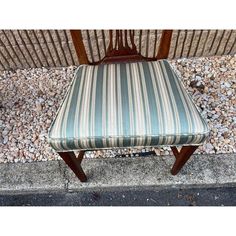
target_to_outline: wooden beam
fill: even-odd
[[[72,38],[76,53],[80,64],[89,64],[89,63],[86,51],[84,45],[82,36],[81,31],[82,30],[70,30],[70,31]]]
[[[168,58],[170,47],[172,36],[172,31],[174,30],[164,30],[163,29],[162,34],[159,47],[157,55],[157,59],[164,59]]]

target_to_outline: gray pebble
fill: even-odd
[[[8,142],[8,136],[5,136],[3,139],[3,144],[7,144]]]

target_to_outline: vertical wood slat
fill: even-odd
[[[44,65],[41,59],[36,51],[35,46],[35,45],[32,41],[27,31],[28,30],[24,30],[25,36],[26,34],[27,39],[30,43],[32,47],[33,51],[34,49],[34,54],[36,55],[37,59],[40,63],[40,66],[44,66]],[[37,36],[35,34],[34,30],[32,30],[33,35],[34,33],[34,38],[35,38],[39,46],[39,42]],[[44,54],[42,55],[44,55],[44,59],[46,60],[46,58]],[[41,48],[41,53],[43,53],[43,51]]]
[[[0,49],[1,58],[2,57],[4,59],[8,67],[5,67],[5,66],[2,62],[0,59],[0,64],[4,70],[11,67],[7,59],[4,55]]]
[[[62,53],[62,54],[64,58],[64,62],[65,60],[67,66],[69,63],[64,51],[62,44],[61,39],[59,35],[58,30],[54,30],[56,38],[57,38],[58,44]]]
[[[113,31],[111,30],[109,30],[109,45],[107,50],[110,51],[113,49]]]
[[[7,55],[11,60],[16,68],[17,68],[17,64],[7,49],[6,45],[5,45],[1,39],[0,37],[0,44],[2,44],[2,48],[3,46],[5,50],[7,54]],[[8,61],[0,49],[0,52],[2,56],[8,65],[9,69],[11,67]],[[3,68],[5,68],[1,62],[1,59],[0,62]]]
[[[106,45],[105,34],[103,29],[102,31],[102,38],[104,50],[104,56],[106,52],[107,50]]]
[[[6,61],[8,65],[8,67],[5,66],[2,62],[1,60],[0,62],[1,70],[7,70],[11,68],[9,63],[4,59]],[[0,52],[1,56],[4,58],[4,54],[3,56],[2,52]]]
[[[88,44],[89,51],[91,58],[93,64],[95,62],[94,57],[93,49],[91,43],[90,34],[88,30],[86,30],[86,31],[87,40]]]
[[[215,52],[213,53],[217,55],[221,44],[223,38],[224,38],[226,30],[223,30],[223,32],[217,46]]]
[[[177,35],[174,49],[174,53],[173,58],[177,57],[176,56],[176,53],[179,39],[179,33],[180,33],[178,29],[177,31]]]
[[[119,41],[119,49],[120,47],[123,51],[124,48],[123,39],[123,31],[121,30],[119,30],[120,34]]]
[[[32,30],[34,37],[36,41],[39,46],[39,48],[41,52],[41,54],[42,54],[44,59],[46,63],[46,66],[50,66],[48,61],[47,58],[47,57],[43,49],[41,44],[38,39],[37,35],[35,34],[35,30]],[[27,29],[26,32],[27,34]]]
[[[236,43],[236,38],[235,36],[234,41],[229,51],[230,55],[231,54],[234,47]]]
[[[150,35],[149,37],[150,33],[150,30],[147,30],[146,44],[146,55],[144,56],[148,57],[149,47],[149,39]]]
[[[217,29],[214,35],[213,40],[209,49],[209,54],[212,50],[213,46],[215,42],[216,37],[218,33],[218,31]]]
[[[53,66],[56,66],[56,63],[54,58],[51,53],[51,51],[48,46],[48,44],[43,31],[41,30],[39,30],[41,36],[46,47],[49,54],[50,58],[53,63]]]
[[[133,30],[129,30],[130,34],[130,39],[132,47],[132,50],[135,50],[136,48],[135,41],[134,43],[135,31]]]
[[[28,55],[27,55],[30,59],[32,62],[34,67],[37,67],[37,65],[30,52],[29,51],[29,50],[25,42],[22,37],[20,32],[18,31],[20,30],[16,30],[16,31],[18,35],[21,40],[22,44],[24,47]],[[21,52],[25,59],[27,60],[25,55],[22,51],[21,49]],[[16,39],[16,43],[17,42],[19,49],[20,47],[20,46],[17,41]]]
[[[21,48],[15,36],[12,31],[10,31],[15,43],[15,44],[18,48],[21,54],[28,65],[30,68],[31,66],[31,65],[27,59],[27,58]],[[36,65],[34,61],[33,63],[36,68]],[[31,60],[33,61],[32,58]]]
[[[153,56],[154,58],[156,56],[156,52],[157,42],[157,30],[155,30],[155,34],[154,43]]]
[[[195,35],[195,30],[193,30],[191,37],[190,44],[188,50],[187,57],[191,56],[190,55],[191,49],[192,49],[192,45]]]
[[[193,56],[195,57],[199,48],[199,46],[202,36],[202,31],[201,29],[200,34],[198,38],[198,41],[196,46],[195,49]]]
[[[125,33],[125,48],[128,48],[129,47],[128,42],[128,34],[126,29],[124,33]]]
[[[63,33],[66,40],[66,42],[69,52],[71,60],[71,62],[75,65],[76,64],[74,60],[74,58],[72,54],[71,48],[69,44],[69,41],[66,30],[63,30]]]
[[[209,39],[210,34],[210,30],[208,30],[207,36],[204,42],[204,44],[201,54],[202,56],[204,52],[205,52],[207,43]]]
[[[94,30],[94,34],[96,42],[96,46],[98,53],[99,60],[101,60],[101,55],[99,45],[98,39],[97,32],[98,31]]]
[[[61,66],[63,64],[60,56],[55,43],[55,39],[54,41],[53,39],[51,30],[47,30],[49,36],[53,47],[55,53],[58,60]]]
[[[183,55],[183,53],[184,49],[187,36],[187,30],[184,30],[184,39],[182,45],[180,56],[181,58]]]
[[[117,49],[118,49],[118,44],[119,34],[119,30],[116,30],[115,33],[115,43],[114,48]]]
[[[17,59],[21,67],[23,67],[23,65],[19,57],[17,52],[16,52],[14,47],[8,38],[7,35],[3,29],[2,31],[3,33],[5,38],[6,38],[7,41],[9,46]],[[28,64],[27,61],[26,63]]]
[[[61,66],[62,64],[62,62],[60,57],[58,53],[58,50],[57,50],[53,39],[50,31],[48,29],[47,31],[48,35],[51,41],[51,44],[53,48],[57,58],[60,64]],[[56,65],[57,67],[57,64]]]
[[[231,29],[228,37],[225,43],[225,45],[223,51],[221,55],[224,55],[226,53],[226,49],[227,47],[233,32],[233,29],[232,31]]]
[[[140,32],[139,36],[140,34],[139,39],[139,53],[141,54],[142,38],[142,30],[140,30]]]

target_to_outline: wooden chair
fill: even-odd
[[[96,147],[107,148],[129,146],[138,146],[139,143],[150,144],[153,146],[166,145],[170,145],[176,160],[171,171],[173,175],[177,174],[197,148],[207,138],[209,130],[206,124],[200,116],[188,95],[185,93],[180,81],[172,70],[167,61],[161,61],[168,57],[172,34],[172,30],[163,30],[159,41],[157,31],[154,32],[154,38],[150,40],[150,30],[145,35],[146,41],[145,48],[142,47],[144,35],[141,30],[137,36],[134,30],[109,30],[109,34],[103,31],[89,31],[71,30],[71,34],[79,62],[83,69],[78,69],[76,76],[63,103],[58,112],[59,113],[52,124],[49,134],[49,141],[52,146],[82,182],[87,180],[86,176],[81,166],[81,162],[86,150],[94,150],[99,149]],[[80,126],[81,124],[94,130],[98,129],[107,114],[91,102],[87,105],[86,100],[90,96],[94,96],[92,92],[88,95],[86,91],[91,87],[91,91],[100,91],[104,94],[104,89],[113,89],[115,85],[106,85],[105,81],[102,88],[98,88],[102,77],[99,73],[104,75],[106,68],[110,68],[106,75],[111,77],[119,74],[119,83],[115,84],[120,87],[123,81],[129,80],[131,85],[136,87],[138,83],[143,84],[147,87],[149,82],[154,80],[153,73],[155,72],[156,79],[154,83],[159,84],[158,80],[162,81],[159,85],[168,90],[164,98],[161,90],[158,86],[152,90],[152,97],[146,89],[146,99],[144,103],[148,101],[149,111],[143,106],[146,115],[154,109],[150,104],[158,103],[160,107],[166,104],[171,107],[168,111],[164,106],[164,113],[173,109],[172,122],[168,123],[168,116],[161,111],[162,120],[155,121],[155,116],[151,115],[148,119],[158,123],[156,129],[162,129],[163,124],[172,126],[177,125],[171,129],[179,130],[173,137],[152,135],[149,130],[150,135],[146,137],[127,137],[125,127],[121,133],[124,132],[123,137],[113,137],[112,135],[105,137],[101,135],[100,139],[94,134],[89,133],[88,129]],[[124,121],[119,122],[118,105],[115,108],[111,106],[109,107],[114,110],[108,114],[110,121],[108,128],[113,129],[112,122],[112,115],[117,114],[116,120],[120,125],[124,125]],[[118,98],[118,89],[111,103],[122,101],[122,106],[126,106],[124,98]],[[87,126],[85,119],[98,119],[92,124]],[[125,68],[127,75],[123,76],[118,73],[122,73],[121,67]],[[184,118],[182,110],[187,109],[189,114]],[[153,51],[150,56],[150,45],[148,41],[152,41]],[[153,98],[158,88],[161,96]],[[190,126],[196,128],[195,133],[191,135],[191,130]],[[73,150],[80,150],[78,157],[75,156]],[[170,95],[172,99],[163,104],[161,99],[168,100]],[[112,78],[106,83],[116,83]],[[99,98],[99,92],[97,92],[94,101]],[[185,123],[181,126],[181,120],[188,124],[187,129]],[[139,82],[135,85],[133,84],[132,79]],[[183,125],[183,134],[178,134],[181,130]],[[90,77],[96,78],[96,86],[93,84],[95,80]],[[127,113],[122,108],[119,112]],[[135,77],[138,70],[141,74]],[[125,94],[120,96],[131,96],[128,90],[129,95]],[[174,110],[178,112],[176,119]],[[131,69],[137,67],[137,72]],[[90,105],[95,107],[90,111]],[[75,103],[74,108],[69,105]],[[183,146],[180,150],[176,146]],[[174,100],[174,98],[176,107],[172,104]],[[76,133],[79,128],[80,135]],[[133,116],[131,111],[128,116]],[[189,121],[191,116],[194,121]],[[137,111],[140,108],[136,104]],[[98,108],[100,112],[95,114]],[[82,86],[81,83],[88,83]],[[137,117],[140,113],[135,113]],[[72,129],[68,133],[67,129]],[[93,39],[94,44],[90,43]],[[92,82],[83,82],[87,80]],[[129,109],[132,109],[132,103]],[[87,75],[88,79],[84,80]],[[77,96],[74,100],[73,96]]]

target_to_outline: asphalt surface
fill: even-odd
[[[236,206],[236,187],[219,187],[217,188],[202,188],[180,189],[173,188],[173,189],[159,189],[154,188],[142,189],[134,189],[130,188],[124,189],[106,189],[101,191],[97,190],[89,190],[77,192],[62,192],[44,193],[0,194],[0,205],[3,206]]]

